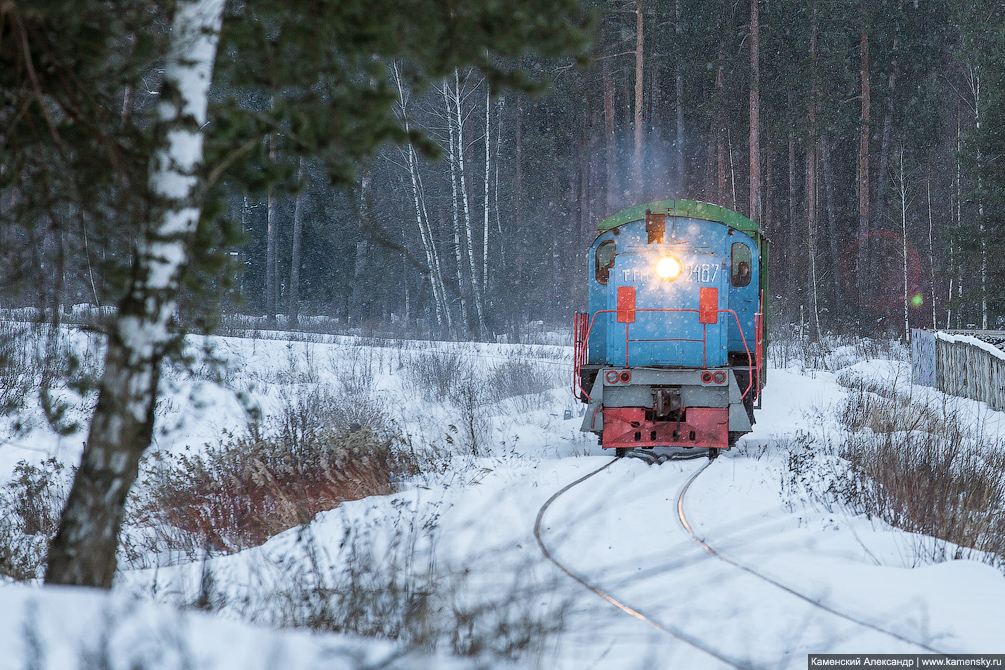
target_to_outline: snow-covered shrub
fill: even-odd
[[[515,358],[511,358],[505,362],[494,367],[489,376],[487,382],[495,397],[499,400],[521,396],[539,394],[560,386],[567,381],[568,373],[563,376],[559,373],[568,372],[560,367]]]
[[[227,436],[200,452],[177,455],[156,454],[148,459],[129,523],[139,536],[147,536],[148,549],[232,551],[259,544],[281,531],[309,521],[318,512],[334,508],[342,502],[392,492],[397,481],[418,474],[426,461],[414,453],[384,423],[349,424],[345,406],[355,401],[315,387],[307,393],[287,398],[281,414],[266,426],[253,425],[246,433]],[[133,558],[141,558],[136,548]]]
[[[491,435],[491,426],[485,407],[492,399],[491,390],[487,385],[485,376],[469,366],[459,371],[449,397],[452,404],[459,412],[454,422],[448,425],[451,435],[447,439],[456,445],[461,453],[479,456],[484,452]]]
[[[910,351],[901,340],[888,337],[867,337],[826,333],[820,338],[815,337],[808,327],[795,324],[778,323],[773,325],[768,338],[767,357],[774,367],[783,368],[795,367],[807,370],[840,370],[862,361],[877,359],[907,361],[910,357]]]
[[[470,372],[471,364],[457,349],[418,352],[411,356],[403,359],[403,369],[406,388],[414,394],[431,400],[440,401],[450,398],[459,383],[466,373]]]
[[[34,368],[32,350],[29,346],[29,342],[27,326],[0,320],[0,413],[5,414],[18,410],[24,405],[25,399],[35,386],[37,377]]]
[[[837,376],[837,381],[849,390],[844,403],[842,418],[843,423],[854,435],[865,429],[877,433],[890,435],[903,432],[922,431],[929,434],[943,434],[950,428],[944,425],[948,415],[953,413],[949,407],[938,408],[912,398],[910,394],[899,388],[897,379],[882,379],[849,370]]]
[[[19,581],[38,579],[42,577],[49,544],[57,530],[62,510],[68,496],[72,482],[73,471],[66,468],[53,457],[36,466],[22,461],[15,466],[13,479],[0,489],[0,575]]]
[[[506,569],[512,581],[476,585],[471,582],[471,565],[455,566],[437,556],[438,516],[417,512],[403,500],[394,514],[374,525],[360,524],[345,528],[337,555],[329,554],[307,526],[300,531],[293,551],[285,552],[280,564],[258,567],[269,575],[258,584],[268,584],[267,590],[236,594],[246,616],[261,624],[398,640],[406,649],[437,650],[447,648],[453,655],[507,660],[528,659],[541,652],[549,638],[563,629],[565,614],[571,604],[556,594],[556,584],[539,581],[530,566]],[[495,554],[471,559],[497,565],[513,558]],[[388,526],[393,526],[393,534],[387,535]]]
[[[403,386],[406,392],[431,404],[439,404],[447,400],[448,407],[456,413],[444,422],[448,430],[445,440],[461,453],[477,456],[483,452],[490,433],[490,423],[485,407],[496,399],[486,371],[476,365],[471,357],[455,349],[447,350],[433,349],[402,358]]]
[[[935,407],[897,392],[895,387],[873,390],[860,385],[848,394],[847,429],[839,453],[850,465],[848,476],[856,485],[845,487],[847,502],[857,511],[875,515],[897,527],[938,538],[958,547],[956,554],[968,553],[968,548],[1005,560],[1005,443],[980,434],[950,403]]]
[[[934,404],[907,395],[894,383],[867,379],[852,375],[842,375],[838,379],[850,387],[844,405],[840,410],[841,432],[791,451],[790,472],[820,503],[844,505],[856,513],[878,518],[896,527],[936,540],[916,546],[917,560],[934,561],[967,556],[1001,566],[1005,563],[1005,441],[985,435],[951,403]]]

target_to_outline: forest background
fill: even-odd
[[[296,158],[296,128],[279,126],[258,146],[243,178],[218,187],[225,225],[201,241],[205,251],[222,252],[229,265],[201,278],[221,293],[225,313],[297,319],[304,314],[329,316],[347,327],[398,327],[429,336],[487,339],[518,332],[531,320],[562,327],[585,302],[586,253],[598,220],[632,203],[675,197],[710,201],[735,209],[760,223],[773,242],[769,302],[778,323],[803,323],[812,331],[904,332],[907,326],[998,327],[1005,311],[998,285],[1005,167],[1002,161],[1002,81],[1005,74],[1005,17],[998,2],[810,0],[804,2],[688,0],[663,2],[586,2],[598,21],[588,63],[526,54],[518,65],[551,86],[539,95],[491,86],[480,68],[463,68],[422,88],[395,65],[385,74],[399,122],[414,142],[384,145],[347,179],[332,179],[329,162]],[[15,139],[4,135],[2,300],[4,307],[115,305],[122,293],[132,237],[118,234],[113,217],[78,217],[57,175],[44,175],[60,159],[16,163]],[[248,87],[237,62],[211,89],[210,124],[226,119],[212,104],[235,98],[265,118],[283,104],[295,109],[298,94],[260,82]],[[150,84],[118,90],[118,115],[125,120],[154,104],[157,66],[141,78]],[[183,308],[193,323],[214,321],[194,306],[208,303],[194,299]],[[219,157],[229,138],[226,130],[217,135]],[[54,194],[40,203],[25,195],[44,191]],[[232,56],[223,45],[218,62]]]

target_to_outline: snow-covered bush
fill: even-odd
[[[294,542],[287,544],[276,563],[261,563],[255,567],[261,578],[227,595],[215,589],[213,576],[204,570],[200,592],[194,604],[212,609],[238,608],[246,619],[269,626],[341,633],[396,640],[406,649],[449,650],[453,655],[494,659],[528,659],[540,653],[551,636],[562,630],[570,602],[556,593],[557,584],[537,578],[531,564],[506,569],[513,577],[490,584],[472,584],[472,568],[483,569],[479,562],[495,565],[521,559],[497,554],[470,557],[464,566],[454,565],[437,554],[439,528],[435,511],[420,512],[402,499],[380,518],[345,526],[336,554],[327,551],[332,540],[315,536],[312,526],[300,529]]]
[[[779,368],[794,367],[805,370],[841,370],[862,361],[878,359],[906,361],[910,356],[909,349],[901,340],[881,337],[867,337],[827,333],[819,338],[813,337],[806,326],[779,323],[771,326],[766,353],[773,366]]]
[[[23,405],[26,397],[37,384],[37,376],[34,368],[32,350],[29,346],[26,326],[5,321],[0,321],[0,413],[6,414],[20,409]]]
[[[463,377],[470,373],[471,363],[457,348],[419,352],[403,360],[404,381],[407,389],[414,394],[432,401],[440,401],[450,398]]]
[[[938,561],[965,556],[1000,566],[1005,565],[1005,442],[982,433],[952,402],[933,403],[907,394],[894,380],[885,381],[849,373],[838,378],[849,390],[839,413],[840,429],[837,435],[808,437],[789,451],[790,484],[800,482],[819,503],[844,505],[854,512],[881,519],[892,526],[935,539],[934,543],[920,543],[916,549],[918,561]]]
[[[351,420],[357,416],[345,408],[356,404],[356,398],[335,395],[321,387],[313,387],[301,394],[287,397],[279,416],[263,426],[254,424],[243,434],[226,434],[218,444],[180,455],[154,454],[148,459],[128,523],[136,536],[146,538],[131,550],[133,560],[142,560],[143,551],[168,549],[186,551],[234,551],[260,544],[279,532],[311,520],[318,512],[336,507],[342,502],[394,491],[396,483],[431,466],[432,461],[413,452],[378,414],[369,413],[366,425]]]
[[[558,387],[567,382],[568,375],[566,370],[557,366],[545,365],[538,361],[529,361],[516,358],[512,358],[496,366],[491,370],[487,383],[498,400],[522,396],[539,394]]]
[[[69,494],[73,471],[65,467],[55,459],[51,458],[38,465],[33,465],[21,460],[15,467],[12,480],[0,489],[0,575],[18,581],[28,581],[42,578],[49,544],[56,532],[63,507]]]

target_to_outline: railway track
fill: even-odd
[[[645,622],[654,628],[732,667],[745,670],[752,670],[760,667],[745,659],[737,658],[715,647],[707,640],[702,640],[671,624],[659,621],[639,608],[626,603],[592,583],[555,558],[541,537],[541,527],[545,514],[554,502],[565,493],[615,464],[620,459],[616,458],[606,464],[565,486],[550,497],[540,509],[535,521],[534,535],[545,557],[571,578],[626,614]],[[685,513],[684,504],[685,496],[693,483],[713,462],[708,461],[688,478],[677,499],[677,512],[680,522],[691,538],[713,557],[770,585],[828,614],[929,653],[947,654],[922,643],[840,611],[798,591],[768,576],[730,559],[717,551],[696,534]]]

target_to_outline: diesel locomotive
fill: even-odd
[[[664,200],[631,207],[602,220],[587,256],[589,309],[574,316],[574,382],[576,395],[587,405],[581,430],[596,433],[602,446],[623,457],[629,449],[661,447],[707,448],[711,459],[751,429],[766,379],[763,358],[766,331],[764,297],[767,287],[768,241],[755,222],[722,206],[690,200]]]

